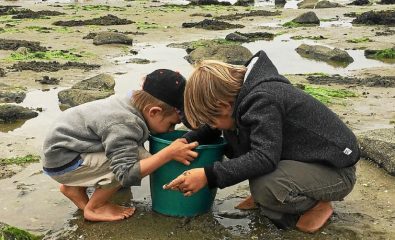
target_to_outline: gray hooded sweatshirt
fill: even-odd
[[[229,144],[227,155],[230,161],[217,162],[212,166],[204,167],[209,186],[223,188],[237,183],[247,179],[251,179],[274,171],[281,160],[292,160],[311,163],[319,163],[339,168],[343,168],[354,165],[359,160],[359,148],[355,135],[339,118],[336,114],[323,104],[308,94],[292,85],[285,77],[281,76],[264,51],[260,51],[253,57],[258,57],[257,62],[251,62],[252,67],[235,101],[233,116],[235,120],[236,131],[224,131],[224,135]]]
[[[67,165],[77,158],[81,153],[104,152],[110,161],[110,168],[114,173],[117,180],[124,186],[141,185],[140,165],[138,159],[138,147],[142,145],[148,139],[149,131],[143,117],[140,112],[131,105],[130,98],[116,96],[112,96],[108,98],[87,103],[71,108],[63,112],[49,129],[43,145],[44,158],[42,162],[44,169],[57,169]]]

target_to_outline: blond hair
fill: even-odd
[[[164,117],[168,116],[174,113],[175,112],[175,108],[164,102],[156,98],[150,94],[142,90],[135,90],[132,95],[131,102],[134,107],[142,113],[145,111],[147,107],[152,107],[156,106],[162,108],[162,113]]]
[[[184,107],[185,115],[187,120],[193,128],[196,128],[203,124],[214,124],[214,118],[221,115],[221,104],[234,101],[240,90],[243,83],[246,67],[239,65],[233,65],[214,60],[204,60],[196,65],[194,70],[188,80],[185,88],[184,99]]]

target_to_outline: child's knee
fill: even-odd
[[[252,180],[250,180],[250,188],[251,194],[256,202],[260,204],[260,205],[264,207],[268,207],[274,205],[283,204],[287,197],[291,193],[291,189],[288,185],[277,178],[270,177],[266,175],[267,176],[262,176]]]
[[[64,194],[65,196],[69,190],[69,187],[63,184],[61,184],[59,188],[60,192]]]

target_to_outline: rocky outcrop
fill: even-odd
[[[58,93],[58,97],[61,104],[61,108],[65,109],[96,100],[105,98],[110,96],[114,94],[115,81],[110,75],[106,74],[101,74],[82,81],[74,85],[71,89],[63,90]]]
[[[44,76],[43,75],[42,79],[34,80],[37,82],[42,83],[40,84],[53,85],[58,85],[60,81],[60,79],[54,77]]]
[[[44,17],[53,16],[65,15],[65,13],[59,12],[58,11],[42,10],[36,12],[29,9],[27,9],[25,10],[20,12],[16,14],[11,18],[16,19],[27,19],[25,18],[35,19]]]
[[[319,1],[315,6],[315,8],[331,8],[342,7],[342,5],[338,3],[334,2],[326,1],[328,0],[322,0],[324,1]]]
[[[236,6],[253,6],[255,1],[253,0],[237,0],[236,3],[233,4]]]
[[[0,83],[0,103],[20,103],[24,100],[26,96],[26,90],[18,87],[15,87]]]
[[[24,120],[33,118],[38,116],[38,113],[32,110],[31,109],[16,105],[10,104],[2,104],[4,105],[0,105],[0,122],[1,124],[8,123],[12,123],[17,121],[18,120]]]
[[[360,86],[375,87],[395,87],[395,76],[385,76],[375,75],[364,78],[349,76],[342,76],[338,74],[332,75],[311,75],[306,78],[309,82],[313,84],[328,85],[336,84]]]
[[[56,61],[47,62],[41,61],[35,61],[23,62],[21,61],[14,64],[10,67],[9,68],[13,69],[16,71],[20,71],[29,70],[37,72],[55,72],[61,70],[78,69],[82,69],[86,71],[92,70],[95,69],[100,68],[100,65],[95,64],[91,64],[76,62],[71,62],[71,61],[64,63],[60,63]]]
[[[236,32],[228,34],[225,38],[227,40],[238,42],[251,42],[259,40],[273,40],[273,39],[275,35],[271,33],[265,32],[244,33],[243,33],[236,31]]]
[[[324,46],[316,45],[311,45],[303,44],[296,48],[297,54],[298,52],[301,56],[311,58],[317,60],[324,61],[330,63],[341,63],[348,64],[354,61],[352,57],[345,51],[337,48],[332,49],[328,47]]]
[[[97,18],[85,20],[79,20],[61,21],[57,21],[53,23],[53,25],[60,26],[75,26],[94,25],[100,25],[104,26],[115,25],[125,25],[133,23],[133,21],[126,19],[121,19],[116,16],[109,14],[108,15]]]
[[[301,24],[320,24],[320,20],[319,19],[315,13],[311,11],[304,13],[300,15],[291,21],[293,22]]]
[[[32,52],[41,51],[47,51],[47,48],[42,46],[40,46],[40,42],[28,41],[24,40],[4,39],[0,39],[0,50],[14,50],[14,51],[22,47],[24,47],[28,49]]]
[[[316,4],[319,1],[317,0],[304,0],[296,5],[299,7],[297,8],[302,9],[313,9]]]
[[[190,5],[217,5],[230,6],[231,4],[232,3],[226,2],[220,2],[217,0],[190,0]]]
[[[100,32],[96,34],[96,35],[93,39],[93,44],[95,45],[114,44],[119,44],[132,45],[133,43],[133,39],[124,34],[120,33],[112,32]]]
[[[360,134],[358,137],[361,149],[361,156],[369,159],[375,162],[386,170],[390,174],[395,176],[395,128],[391,128],[389,129],[383,129],[373,130]]]
[[[351,5],[362,6],[369,5],[371,4],[369,0],[356,0],[352,2],[347,5]]]
[[[197,61],[206,59],[214,60],[218,60],[232,64],[236,64],[240,65],[243,64],[252,57],[252,53],[246,48],[240,45],[220,45],[214,44],[209,46],[203,47],[199,47],[192,51],[186,58],[188,62],[193,63]]]
[[[222,21],[206,19],[202,21],[195,23],[183,23],[182,26],[184,28],[200,28],[208,30],[222,30],[238,28],[241,28],[246,27],[240,24],[233,24]]]
[[[382,0],[378,3],[383,4],[395,4],[395,0]]]
[[[382,25],[395,26],[395,10],[387,10],[385,11],[371,11],[365,12],[361,14],[355,19],[351,22],[354,24],[378,25]]]

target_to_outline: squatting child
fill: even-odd
[[[276,68],[264,52],[260,50],[245,66],[233,65],[207,59],[196,66],[186,85],[184,99],[186,119],[195,128],[205,123],[214,128],[222,130],[229,145],[227,153],[229,161],[217,162],[211,166],[189,170],[164,187],[168,189],[179,190],[189,196],[205,186],[223,188],[248,179],[252,196],[247,201],[255,201],[260,207],[262,213],[269,218],[278,226],[283,228],[296,227],[303,232],[314,232],[324,225],[333,212],[331,201],[340,201],[351,192],[355,183],[355,165],[359,159],[359,149],[355,135],[329,108],[308,94],[292,85],[286,78],[279,74]]]
[[[108,98],[87,103],[64,111],[49,130],[43,145],[44,156],[42,164],[45,173],[61,184],[59,190],[84,212],[84,218],[91,221],[113,221],[131,217],[135,210],[134,208],[118,206],[109,202],[109,198],[122,187],[140,185],[141,179],[172,159],[176,160],[186,165],[198,155],[192,149],[197,146],[197,142],[187,143],[186,139],[179,139],[158,153],[151,156],[144,154],[143,144],[148,139],[149,133],[161,133],[173,131],[176,124],[180,123],[180,117],[178,113],[182,107],[185,84],[185,78],[178,73],[167,69],[158,69],[146,76],[142,89],[134,92],[131,97],[112,96]],[[87,187],[94,187],[95,191],[89,199],[86,191]]]

